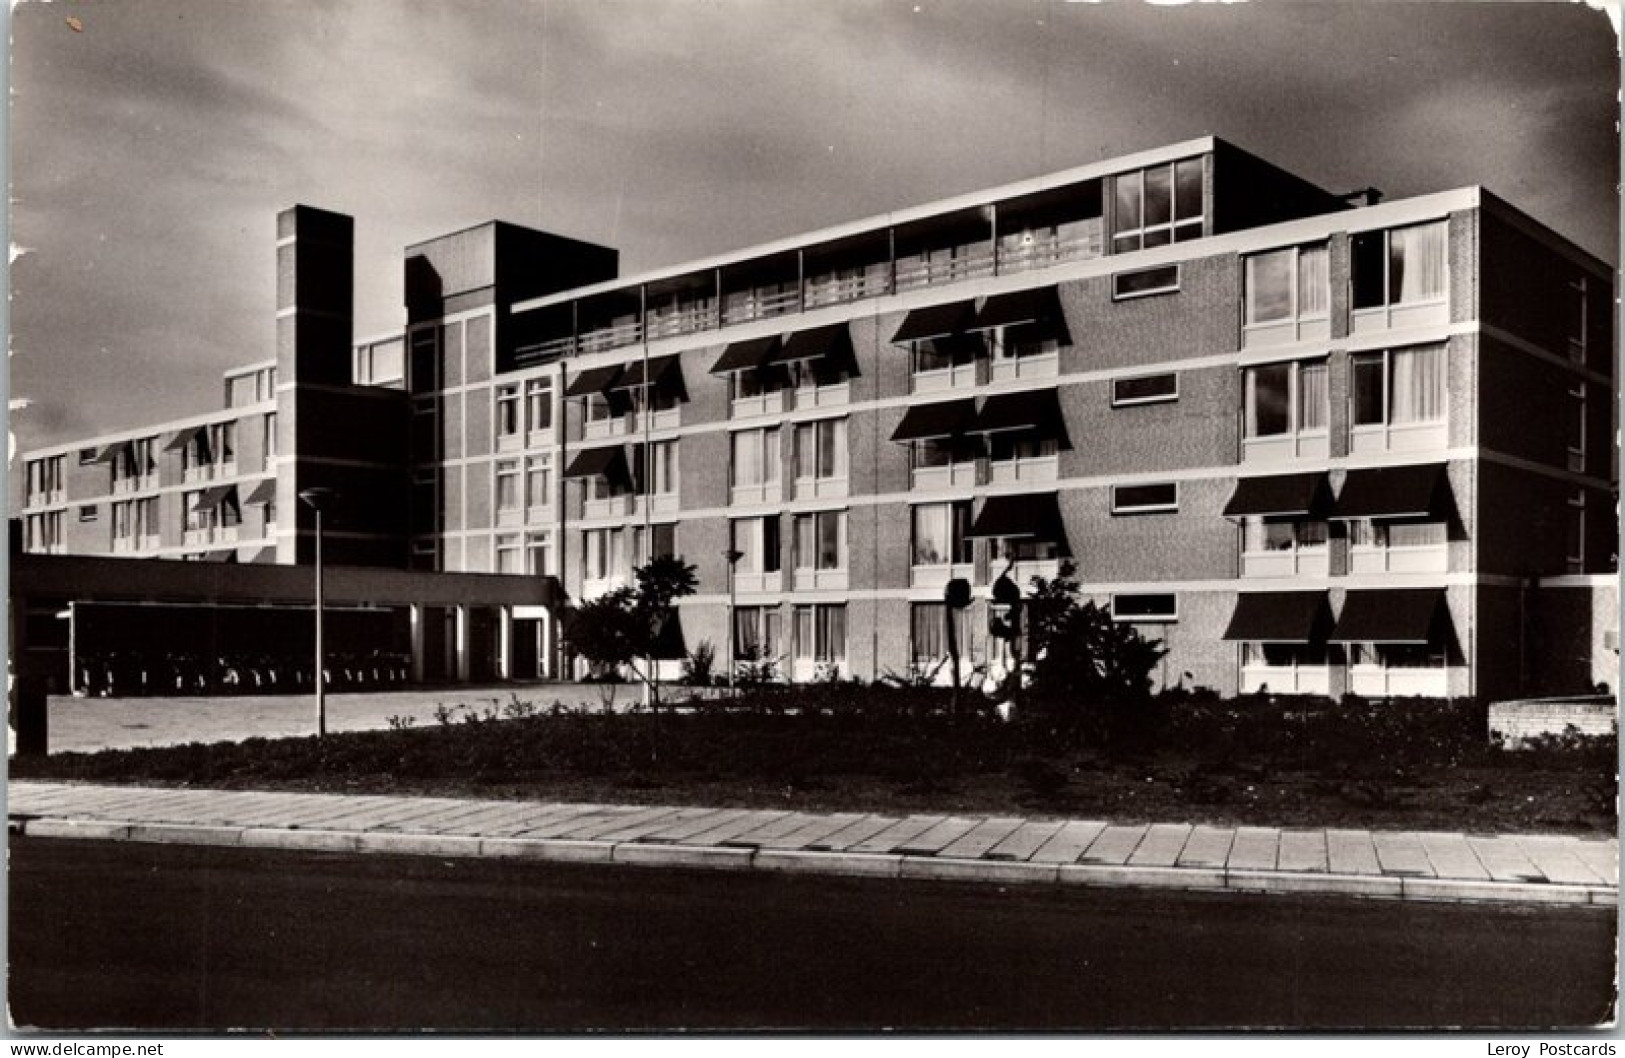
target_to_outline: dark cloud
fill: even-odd
[[[493,216],[619,246],[627,270],[660,266],[1197,135],[1219,134],[1335,190],[1377,184],[1393,197],[1482,183],[1610,261],[1616,245],[1618,60],[1606,18],[1578,5],[1524,3],[1144,5],[1011,0],[329,0],[129,0],[123,3],[26,3],[14,9],[13,240],[35,250],[13,270],[13,392],[36,401],[15,419],[24,446],[195,412],[218,403],[222,368],[271,356],[274,213],[301,201],[357,216],[357,328],[368,334],[399,326],[401,246]]]

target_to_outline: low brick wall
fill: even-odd
[[[1590,736],[1604,736],[1617,732],[1617,702],[1612,696],[1520,700],[1491,703],[1488,712],[1489,735],[1493,740],[1498,738],[1509,748],[1516,748],[1527,740],[1548,734],[1561,735],[1571,726],[1580,734]]]

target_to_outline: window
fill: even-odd
[[[730,547],[742,555],[734,566],[735,585],[744,590],[766,590],[777,580],[766,575],[780,573],[782,564],[779,516],[775,515],[759,518],[735,519],[730,526]]]
[[[1202,158],[1190,158],[1119,175],[1113,179],[1111,252],[1117,254],[1199,238],[1203,235],[1204,199]]]
[[[736,660],[768,660],[778,658],[783,654],[782,623],[781,611],[776,607],[759,607],[748,606],[735,608],[735,650]]]
[[[796,569],[812,571],[836,571],[846,569],[846,511],[828,511],[794,515]]]
[[[731,434],[731,477],[734,502],[766,502],[777,498],[781,470],[780,439],[779,429],[775,428],[738,431]]]
[[[1170,593],[1126,594],[1113,595],[1111,601],[1111,611],[1114,620],[1124,622],[1169,622],[1178,620],[1177,595]]]
[[[1242,575],[1247,576],[1326,576],[1329,572],[1328,523],[1318,520],[1297,520],[1287,517],[1268,517],[1250,516],[1242,521]]]
[[[796,479],[798,483],[844,481],[847,476],[847,421],[843,418],[795,424],[794,432]]]
[[[781,366],[771,366],[730,372],[730,396],[733,401],[752,400],[766,397],[790,387],[793,383],[790,373]]]
[[[525,535],[525,572],[534,575],[543,575],[550,574],[552,570],[551,553],[551,534],[547,532],[530,532]]]
[[[952,503],[919,505],[912,508],[912,565],[917,566],[933,566],[968,563],[972,562],[972,542],[967,536],[971,521],[971,501],[961,501]]]
[[[522,431],[520,392],[518,385],[511,384],[498,387],[496,393],[495,423],[498,444],[518,442]]]
[[[1178,507],[1178,492],[1177,483],[1158,483],[1152,484],[1125,486],[1113,486],[1112,491],[1112,514],[1177,511]]]
[[[519,574],[522,570],[522,555],[519,534],[499,534],[495,540],[495,572],[502,574]]]
[[[437,474],[433,469],[421,469],[414,471],[410,499],[410,512],[414,530],[418,532],[430,531],[438,527],[438,497]]]
[[[1566,559],[1567,571],[1571,573],[1581,573],[1585,571],[1585,519],[1586,497],[1584,491],[1578,491],[1568,500],[1567,552]]]
[[[265,414],[262,421],[262,449],[267,460],[274,458],[278,455],[277,428],[277,414],[274,412]]]
[[[64,542],[63,529],[63,517],[61,511],[53,511],[28,516],[25,522],[25,548],[33,552],[53,552],[61,550]]]
[[[551,455],[532,455],[525,460],[525,500],[527,508],[534,510],[550,507],[553,501],[551,463]]]
[[[649,493],[654,496],[675,496],[678,490],[678,443],[675,439],[650,443],[647,448],[649,461],[647,473],[650,486]]]
[[[98,508],[94,505],[83,505],[78,508],[77,515],[77,520],[81,523],[88,523],[97,521],[98,517]]]
[[[1392,548],[1442,547],[1446,545],[1448,540],[1446,523],[1429,521],[1378,521],[1367,519],[1350,521],[1350,542],[1352,547]]]
[[[1029,563],[1041,563],[1054,562],[1060,558],[1062,550],[1059,542],[1032,538],[991,538],[989,542],[989,552],[990,566],[1002,572],[1002,567],[1012,562]]]
[[[130,441],[119,450],[111,462],[112,487],[118,491],[129,491],[155,484],[148,479],[156,473],[155,438],[141,438]]]
[[[1112,405],[1116,407],[1131,405],[1174,401],[1178,399],[1178,375],[1172,373],[1113,380]]]
[[[915,487],[947,487],[955,485],[975,485],[975,462],[984,449],[980,437],[948,437],[917,440],[909,443],[910,461]]]
[[[194,532],[209,528],[211,523],[210,512],[198,509],[203,495],[203,491],[189,491],[184,494],[183,502],[185,514],[184,529],[188,532]]]
[[[799,605],[794,608],[795,626],[795,650],[797,659],[822,663],[838,663],[846,659],[846,608],[844,604],[820,604],[816,605]]]
[[[236,424],[232,422],[215,424],[209,428],[216,463],[227,466],[235,463]]]
[[[623,551],[623,530],[618,528],[591,529],[584,532],[583,560],[584,564],[584,579],[591,581],[603,580],[626,573],[625,558]]]
[[[1323,360],[1269,364],[1243,369],[1243,425],[1244,451],[1250,455],[1272,454],[1289,457],[1325,455],[1329,410],[1327,363]],[[1299,444],[1299,438],[1313,438],[1313,444]],[[1284,447],[1273,441],[1285,441]]]
[[[1351,359],[1353,399],[1354,425],[1404,424],[1442,420],[1446,409],[1446,364],[1445,347],[1441,345],[1353,355]]]
[[[1359,668],[1412,669],[1442,668],[1446,666],[1447,660],[1444,646],[1432,644],[1355,643],[1350,645],[1352,665]]]
[[[931,666],[948,659],[947,619],[952,615],[956,645],[961,659],[979,663],[982,658],[981,644],[974,635],[970,608],[950,609],[943,602],[911,603],[910,622],[912,658],[917,667]]]
[[[552,417],[551,380],[544,378],[532,378],[525,381],[525,410],[526,430],[533,435],[549,431],[552,426]]]
[[[1286,342],[1329,338],[1329,252],[1325,243],[1316,246],[1293,247],[1250,256],[1244,259],[1244,344],[1265,344],[1269,341]]]
[[[993,463],[1002,463],[1058,456],[1058,438],[1038,436],[1030,431],[1005,431],[989,435],[989,455]]]
[[[27,495],[30,503],[47,502],[60,502],[63,489],[65,462],[65,456],[51,456],[28,463]]]
[[[674,556],[677,552],[676,543],[676,525],[672,523],[656,523],[646,527],[638,526],[633,528],[634,550],[637,565],[642,565],[655,558]]]
[[[495,496],[497,510],[503,512],[511,512],[519,510],[521,506],[520,477],[520,465],[518,460],[500,460],[495,465]]]
[[[78,466],[94,465],[96,461],[97,449],[93,447],[89,448],[80,449],[78,453]]]
[[[401,383],[404,379],[404,341],[397,338],[369,345],[362,345],[355,348],[353,355],[352,377],[355,384],[366,386],[387,386]]]
[[[432,537],[413,539],[410,558],[410,568],[417,570],[435,570],[438,565],[438,542]]]
[[[1447,225],[1443,221],[1392,230],[1358,233],[1353,237],[1352,258],[1353,308],[1357,310],[1440,300],[1446,295]]]
[[[439,389],[438,327],[428,326],[413,333],[410,338],[410,365],[409,382],[412,392],[420,393]]]
[[[987,349],[980,333],[970,333],[911,341],[911,369],[918,389],[923,382],[927,388],[935,388],[930,383],[971,384],[975,381],[975,362]]]
[[[1586,425],[1587,407],[1585,383],[1580,383],[1568,391],[1568,398],[1570,405],[1567,452],[1567,467],[1571,472],[1582,473],[1586,470]]]
[[[439,459],[441,450],[438,422],[438,411],[435,398],[420,398],[413,401],[410,439],[412,456],[415,462],[431,462]]]
[[[1175,292],[1179,290],[1179,269],[1176,264],[1115,274],[1113,278],[1113,300],[1121,300],[1144,296]]]

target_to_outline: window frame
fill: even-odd
[[[1182,278],[1182,269],[1179,262],[1160,265],[1112,273],[1112,302],[1130,301],[1141,298],[1159,296],[1177,293],[1181,290]],[[1172,280],[1161,285],[1137,289],[1124,289],[1124,281],[1144,277],[1149,277],[1165,271],[1172,271]]]
[[[1130,593],[1112,593],[1109,608],[1113,622],[1132,624],[1162,624],[1177,623],[1180,617],[1179,596],[1178,592],[1134,592]],[[1125,599],[1164,599],[1171,600],[1171,606],[1168,610],[1139,614],[1124,614],[1119,612],[1119,601]]]
[[[1180,494],[1179,481],[1168,482],[1148,482],[1125,485],[1112,485],[1110,496],[1110,511],[1113,516],[1172,513],[1177,512],[1180,507]],[[1160,503],[1145,503],[1129,505],[1123,503],[1119,496],[1125,489],[1168,488],[1173,490],[1172,501]]]
[[[1173,371],[1114,378],[1111,383],[1112,387],[1110,405],[1114,408],[1131,407],[1152,404],[1177,402],[1179,398],[1179,372]],[[1171,380],[1172,388],[1170,392],[1142,397],[1121,397],[1120,386],[1125,383],[1159,380],[1164,379]]]

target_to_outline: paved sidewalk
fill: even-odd
[[[1475,836],[1458,833],[1316,830],[972,816],[864,814],[238,791],[18,781],[9,785],[10,829],[31,836],[452,856],[473,856],[983,881],[1324,893],[1411,899],[1616,905],[1618,894],[1618,842],[1555,836]]]

